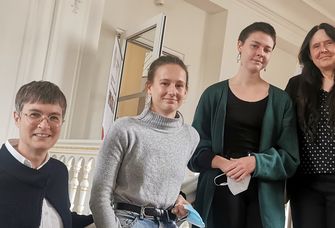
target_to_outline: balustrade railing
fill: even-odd
[[[100,140],[95,141],[79,140],[60,140],[50,151],[51,156],[63,162],[67,167],[69,174],[69,195],[71,206],[70,210],[75,211],[79,214],[90,214],[89,203],[89,198],[91,189],[91,185],[93,176],[93,172],[97,155],[101,144]]]

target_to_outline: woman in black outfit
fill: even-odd
[[[298,118],[299,131],[300,153],[301,163],[295,176],[289,183],[289,190],[291,201],[292,216],[294,228],[335,228],[335,132],[335,92],[333,88],[334,82],[335,58],[335,28],[327,23],[323,23],[312,28],[303,41],[299,54],[299,60],[303,67],[301,74],[290,79],[286,89],[292,98],[295,104]]]
[[[239,69],[230,79],[213,84],[204,91],[200,99],[194,116],[193,125],[200,135],[200,142],[188,165],[191,170],[200,173],[198,181],[196,197],[194,205],[204,220],[207,228],[283,228],[285,223],[284,206],[284,187],[286,179],[294,174],[299,163],[298,152],[298,145],[295,115],[291,99],[286,92],[270,84],[261,77],[261,73],[267,66],[276,43],[276,34],[274,29],[270,24],[263,22],[256,22],[249,25],[242,30],[238,38],[237,45]],[[246,183],[241,191],[234,191],[229,183],[237,184]],[[228,188],[224,182],[228,181]]]

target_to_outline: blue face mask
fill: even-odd
[[[184,207],[188,212],[188,215],[186,219],[188,222],[201,228],[204,228],[205,226],[205,225],[201,217],[197,211],[193,208],[191,204],[185,204]]]

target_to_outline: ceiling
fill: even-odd
[[[307,4],[311,7],[322,14],[327,17],[334,22],[335,22],[335,14],[334,16],[335,8],[335,1],[333,0],[303,0],[301,1]]]
[[[209,13],[217,13],[223,11],[224,9],[211,1],[212,0],[183,0],[205,11]]]
[[[317,24],[323,22],[327,22],[335,25],[335,0],[232,0],[234,1],[238,1],[241,3],[258,5],[280,15],[301,14],[303,18],[307,20],[306,24]],[[213,2],[220,2],[220,0],[185,0],[185,1],[202,9],[209,13],[215,13],[223,11],[225,9]],[[222,0],[223,4],[224,5],[225,0]],[[305,16],[308,15],[308,18]],[[288,13],[284,12],[287,11]]]

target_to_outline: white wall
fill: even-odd
[[[105,4],[102,29],[100,35],[98,58],[99,68],[97,72],[97,86],[99,93],[94,95],[96,112],[93,121],[86,122],[90,127],[88,138],[94,138],[100,134],[100,125],[102,116],[98,116],[103,107],[104,93],[106,88],[109,66],[115,33],[115,29],[120,28],[127,30],[162,12],[167,16],[167,22],[164,41],[164,46],[185,55],[185,63],[189,66],[190,76],[190,84],[188,96],[181,110],[187,123],[191,122],[201,92],[210,84],[233,76],[238,67],[236,60],[237,53],[236,44],[239,32],[247,25],[255,21],[265,21],[271,23],[275,28],[278,35],[277,46],[273,54],[272,59],[263,77],[276,86],[284,88],[288,80],[297,70],[297,53],[303,38],[308,30],[321,19],[326,19],[322,16],[314,16],[306,19],[304,13],[293,13],[302,7],[298,4],[295,9],[288,8],[287,0],[283,1],[271,0],[267,1],[259,0],[252,1],[234,0],[213,0],[191,1],[172,0],[168,1],[162,6],[155,5],[154,1],[106,0]],[[216,4],[216,10],[208,10],[208,4]],[[311,9],[304,7],[306,11]]]
[[[197,76],[199,77],[197,91],[202,91],[210,85],[220,80],[221,60],[222,62],[224,40],[226,28],[227,14],[229,13],[223,9],[221,11],[212,14],[208,14],[206,20],[206,28],[204,34],[204,41],[202,45],[202,49],[201,70]]]
[[[16,91],[21,85],[32,80],[50,80],[59,85],[66,94],[69,104],[68,112],[63,130],[63,137],[74,139],[100,139],[102,115],[115,33],[115,29],[120,28],[127,30],[162,12],[167,16],[164,46],[183,54],[190,73],[190,87],[187,99],[181,110],[187,123],[191,122],[200,95],[207,86],[213,83],[233,76],[238,67],[236,45],[238,34],[245,26],[255,21],[269,21],[276,29],[278,36],[277,46],[273,53],[272,59],[263,77],[281,88],[285,87],[288,78],[297,72],[297,51],[307,31],[314,25],[324,21],[332,22],[317,11],[306,5],[304,1],[276,0],[166,0],[163,6],[154,5],[154,0],[87,0],[83,1],[73,0],[69,1],[65,0],[12,0],[10,1],[0,1],[0,25],[2,32],[0,39],[0,76],[2,80],[0,87],[0,99],[2,110],[0,117],[2,124],[0,131],[0,140],[4,141],[7,137],[15,136],[15,129],[12,119],[13,104]]]
[[[237,1],[232,1],[228,3],[230,4],[222,3],[227,9],[229,17],[227,19],[226,32],[222,63],[221,66],[221,80],[226,79],[235,75],[239,66],[236,60],[237,54],[237,41],[239,34],[244,27],[256,21],[264,21],[273,25],[276,29],[278,40],[271,59],[266,71],[262,73],[262,77],[269,82],[279,87],[284,88],[286,84],[288,77],[292,75],[295,71],[296,63],[296,54],[293,50],[290,54],[284,50],[283,42],[278,42],[288,33],[285,31],[281,31],[281,30],[277,23],[271,15],[267,15],[265,11],[261,12],[251,9],[247,6]],[[295,44],[295,51],[299,42],[295,42],[296,36],[292,36],[289,41]],[[285,66],[283,71],[283,66]]]
[[[99,69],[97,72],[96,77],[99,81],[98,89],[100,98],[98,100],[100,104],[96,111],[101,114],[103,108],[111,55],[116,29],[121,28],[124,30],[128,30],[163,12],[167,17],[166,27],[164,41],[164,46],[185,56],[184,60],[188,68],[190,76],[189,94],[181,110],[187,123],[191,122],[196,104],[199,96],[198,83],[201,77],[200,73],[203,66],[203,46],[206,35],[205,31],[207,23],[207,13],[204,11],[190,4],[180,0],[176,0],[166,1],[165,6],[156,6],[153,1],[141,1],[125,0],[121,1],[115,0],[107,0],[105,4],[105,9],[102,28],[101,28],[98,57]],[[100,134],[101,130],[100,124],[102,120],[102,116],[96,115],[90,125],[90,133],[89,137],[93,138]]]
[[[0,132],[0,140],[3,141],[10,135],[17,135],[16,128],[13,121],[14,101],[16,92],[22,84],[32,80],[41,80],[45,66],[45,60],[47,53],[52,17],[53,17],[54,0],[36,1],[30,0],[28,1],[12,0],[10,1],[0,1],[0,26],[1,30],[0,43],[0,76],[1,80],[0,89],[0,102],[2,109],[0,116],[1,125]]]
[[[275,49],[271,60],[267,68],[267,71],[262,74],[263,78],[281,88],[285,88],[288,79],[297,72],[297,55],[301,44],[306,34],[313,26],[322,22],[334,23],[328,18],[316,11],[312,9],[303,2],[285,0],[281,1],[273,0],[257,0],[251,1],[237,0],[233,1],[229,0],[211,0],[226,9],[228,15],[226,23],[226,29],[224,41],[223,55],[221,67],[221,80],[232,77],[237,71],[238,65],[236,62],[237,51],[236,46],[238,35],[243,28],[255,21],[264,21],[273,25],[277,33],[277,45]]]
[[[263,72],[262,76],[265,80],[274,85],[283,89],[285,89],[287,83],[289,78],[294,75],[296,71],[297,61],[296,55],[293,55],[289,53],[284,50],[279,46],[277,46],[273,52],[270,63],[268,65],[266,69],[266,72]]]
[[[94,111],[94,104],[90,103],[94,93],[98,88],[95,87],[97,79],[95,71],[98,46],[104,4],[104,0],[69,1],[61,0],[57,0],[57,5],[55,8],[55,14],[47,61],[47,65],[43,79],[52,81],[59,85],[67,97],[68,107],[65,123],[63,127],[63,136],[67,138],[75,138],[73,132],[89,132],[88,126],[91,120],[92,110]]]
[[[2,34],[0,38],[0,76],[2,80],[0,92],[2,110],[0,117],[2,124],[0,131],[0,138],[2,142],[9,137],[17,137],[17,132],[13,122],[12,113],[14,109],[14,97],[18,88],[22,85],[33,80],[49,80],[59,85],[66,95],[69,104],[67,118],[71,116],[74,112],[74,104],[77,104],[76,99],[79,75],[83,75],[90,74],[94,61],[99,38],[104,0],[71,1],[63,0],[28,0],[24,1],[16,0],[10,1],[0,1],[0,26],[2,29]],[[68,134],[72,122],[67,119],[63,128],[64,135]]]

